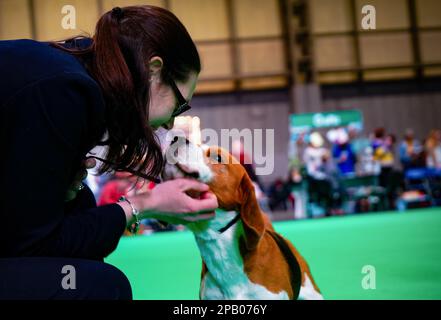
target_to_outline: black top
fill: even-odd
[[[124,230],[126,221],[123,209],[117,203],[98,208],[89,187],[79,192],[76,199],[68,203],[64,201],[65,195],[86,154],[96,143],[96,137],[105,133],[104,118],[105,105],[99,86],[75,57],[46,43],[29,40],[0,41],[0,140],[2,150],[0,160],[0,257],[23,256],[51,256],[102,259],[115,249]]]

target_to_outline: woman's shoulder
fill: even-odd
[[[0,68],[2,76],[0,79],[0,99],[14,93],[22,88],[37,82],[54,77],[68,77],[83,78],[93,85],[94,81],[89,75],[84,67],[77,58],[52,46],[47,42],[42,42],[25,39],[17,40],[0,41]]]
[[[18,63],[24,66],[29,67],[46,74],[53,72],[65,70],[74,70],[86,72],[84,68],[78,60],[73,56],[52,46],[50,42],[42,42],[29,39],[20,39],[18,40],[12,40],[0,41],[0,53],[3,68],[14,68],[19,67],[13,63]]]

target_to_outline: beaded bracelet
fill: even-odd
[[[136,209],[133,205],[126,197],[122,196],[119,200],[118,202],[122,202],[126,201],[130,206],[132,210],[132,215],[135,219],[135,222],[127,228],[131,233],[136,234],[139,229],[140,223],[138,215],[139,214],[139,210]]]

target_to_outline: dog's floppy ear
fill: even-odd
[[[245,242],[246,248],[250,251],[254,250],[257,246],[265,231],[265,226],[262,214],[258,205],[257,200],[255,196],[254,186],[252,182],[247,173],[244,173],[240,185],[239,189],[240,209],[240,214],[244,230]]]

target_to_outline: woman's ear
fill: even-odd
[[[158,83],[161,79],[161,74],[163,66],[163,61],[161,57],[157,56],[153,56],[149,61],[149,65],[150,81],[158,81]]]

